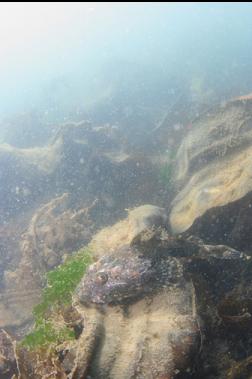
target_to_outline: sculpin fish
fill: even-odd
[[[103,257],[98,261],[90,266],[84,277],[77,288],[76,292],[77,298],[80,302],[86,305],[91,303],[104,304],[117,304],[124,303],[152,292],[156,288],[160,286],[165,286],[177,283],[183,276],[183,268],[178,259],[173,257],[160,258],[154,255],[146,257],[134,247],[128,246],[120,249],[113,254]]]
[[[193,238],[184,238],[180,236],[174,237],[170,236],[161,229],[154,229],[140,233],[132,242],[129,246],[122,247],[112,254],[104,256],[89,268],[76,290],[77,300],[86,305],[91,303],[104,304],[118,304],[127,302],[150,293],[158,287],[164,287],[174,285],[180,285],[185,278],[187,272],[191,270],[191,262],[193,268],[197,263],[197,259],[204,260],[218,264],[219,259],[240,261],[246,258],[243,254],[233,249],[223,245],[205,245],[201,240]]]

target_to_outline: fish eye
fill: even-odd
[[[96,281],[100,284],[104,284],[106,283],[108,279],[108,275],[104,272],[101,272],[97,274],[97,276]]]

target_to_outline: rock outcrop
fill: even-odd
[[[17,362],[18,373],[15,378],[22,379],[62,378],[60,379],[107,378],[116,379],[141,378],[158,379],[196,378],[200,377],[221,379],[234,378],[235,373],[247,371],[250,361],[247,357],[252,354],[251,343],[251,297],[252,293],[250,256],[224,245],[207,245],[197,237],[171,236],[165,228],[167,224],[166,214],[163,208],[146,205],[131,210],[127,218],[110,227],[98,232],[93,239],[92,246],[98,248],[97,261],[88,270],[80,286],[74,294],[72,310],[62,318],[54,314],[56,324],[72,326],[76,331],[74,340],[68,340],[61,344],[33,351],[21,345],[12,344]],[[104,250],[101,249],[101,242],[110,234],[110,238]],[[84,303],[81,294],[84,290]],[[106,297],[100,297],[106,291]],[[121,233],[125,226],[125,233]]]
[[[244,97],[233,100],[214,108],[197,118],[192,125],[192,129],[183,140],[176,157],[177,166],[174,179],[178,192],[172,204],[170,216],[170,222],[173,232],[180,233],[189,230],[214,243],[228,243],[244,249],[248,248],[251,242],[248,223],[247,221],[250,216],[252,183],[251,175],[252,161],[252,100],[251,96]]]
[[[1,237],[0,250],[0,327],[19,325],[19,327],[31,317],[31,309],[38,300],[44,280],[44,274],[61,262],[64,255],[72,252],[89,242],[94,231],[117,220],[123,215],[125,207],[133,206],[143,200],[151,198],[155,192],[157,173],[149,157],[130,151],[118,128],[110,125],[94,126],[90,122],[85,121],[77,123],[67,123],[59,127],[55,135],[46,145],[28,148],[19,148],[5,144],[0,145],[0,233]],[[89,215],[87,209],[91,210]]]
[[[45,273],[60,264],[70,254],[84,245],[89,245],[96,261],[89,269],[76,290],[69,315],[63,315],[63,310],[52,312],[50,321],[75,331],[73,339],[60,344],[32,351],[16,343],[6,331],[0,331],[0,376],[4,378],[33,379],[55,378],[66,379],[96,378],[101,379],[164,379],[193,378],[220,379],[249,377],[252,357],[251,339],[252,311],[251,257],[252,235],[251,225],[252,209],[252,96],[244,96],[213,108],[195,119],[190,125],[175,158],[170,153],[168,162],[160,150],[154,154],[156,137],[149,155],[134,151],[134,143],[129,147],[118,127],[109,125],[95,126],[88,122],[68,123],[62,126],[47,145],[34,148],[19,148],[4,144],[0,146],[1,177],[0,194],[0,284],[0,326],[22,338],[32,324],[32,307],[40,301],[41,290],[45,283]],[[165,177],[169,182],[169,196],[176,190],[169,217],[164,208],[148,204],[133,208],[146,202],[160,205],[158,173],[161,163],[167,163]],[[170,140],[169,148],[171,152],[186,128],[177,126],[179,133]],[[168,121],[169,112],[162,123],[151,132],[158,133]],[[129,215],[122,219],[126,209]]]
[[[92,198],[98,196],[109,206],[122,203],[127,207],[149,193],[153,193],[154,186],[150,180],[150,176],[155,176],[155,171],[149,159],[145,155],[130,152],[117,127],[109,126],[94,126],[87,121],[76,123],[69,123],[61,126],[56,134],[47,145],[30,148],[18,148],[5,144],[0,145],[0,162],[1,166],[0,177],[1,181],[0,190],[0,207],[1,215],[0,221],[4,222],[22,211],[33,208],[65,192],[73,193],[77,197]],[[124,192],[126,186],[128,193]],[[150,192],[145,190],[150,187]]]

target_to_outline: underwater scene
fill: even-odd
[[[252,21],[252,2],[135,2],[31,2],[1,2],[0,7],[0,337],[0,379],[252,379]]]

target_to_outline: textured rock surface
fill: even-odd
[[[171,228],[177,233],[183,232],[191,227],[195,221],[209,210],[222,207],[239,201],[252,191],[252,180],[251,176],[252,162],[252,100],[249,96],[232,100],[227,103],[215,108],[204,114],[194,121],[192,129],[184,139],[177,153],[177,166],[175,179],[179,192],[173,202],[170,217]],[[208,214],[209,230],[210,235],[212,219]],[[237,219],[237,207],[233,215],[228,215]],[[216,220],[219,212],[215,212]]]
[[[12,339],[7,333],[7,332],[2,329],[0,329],[0,375],[1,379],[10,379],[16,372],[17,374],[17,368],[14,344]]]
[[[112,253],[122,246],[130,244],[137,235],[143,231],[152,227],[166,226],[168,222],[168,217],[165,209],[149,204],[147,204],[128,210],[128,217],[111,226],[104,228],[93,237],[90,244],[96,258]]]
[[[93,348],[93,353],[88,362],[88,368],[83,365],[84,360],[80,359],[76,362],[76,370],[73,378],[83,378],[79,373],[84,371],[93,378],[109,378],[114,379],[119,378],[124,379],[133,378],[173,378],[181,371],[190,371],[193,366],[193,361],[200,348],[200,332],[195,305],[194,288],[192,283],[182,281],[180,287],[162,289],[159,293],[150,298],[145,298],[131,305],[125,310],[118,306],[112,307],[108,306],[104,312],[83,307],[79,308],[79,312],[82,312],[84,317],[99,321],[100,326],[92,342]],[[79,340],[78,349],[79,355],[88,348],[85,330]],[[94,312],[98,313],[95,319]]]
[[[114,204],[123,203],[126,207],[139,200],[147,197],[154,192],[154,185],[149,176],[155,177],[155,171],[148,156],[134,152],[130,152],[117,127],[108,125],[94,126],[86,121],[76,123],[67,123],[58,128],[58,131],[47,145],[29,148],[19,148],[6,144],[0,144],[0,162],[1,166],[0,175],[0,222],[5,221],[21,212],[51,199],[65,192],[71,192],[77,197],[84,196],[86,200],[91,198],[91,202],[97,196],[110,207]],[[145,189],[150,188],[150,193]],[[125,185],[127,189],[125,194]]]
[[[20,260],[15,270],[5,270],[3,277],[3,288],[0,294],[0,326],[3,327],[19,326],[31,320],[32,309],[40,300],[41,289],[44,284],[44,276],[45,272],[61,263],[64,255],[70,254],[84,245],[90,240],[94,227],[92,219],[90,215],[91,209],[95,207],[95,203],[89,207],[76,210],[70,206],[68,194],[64,194],[44,205],[35,212],[26,231],[20,236],[19,249],[21,256]]]

